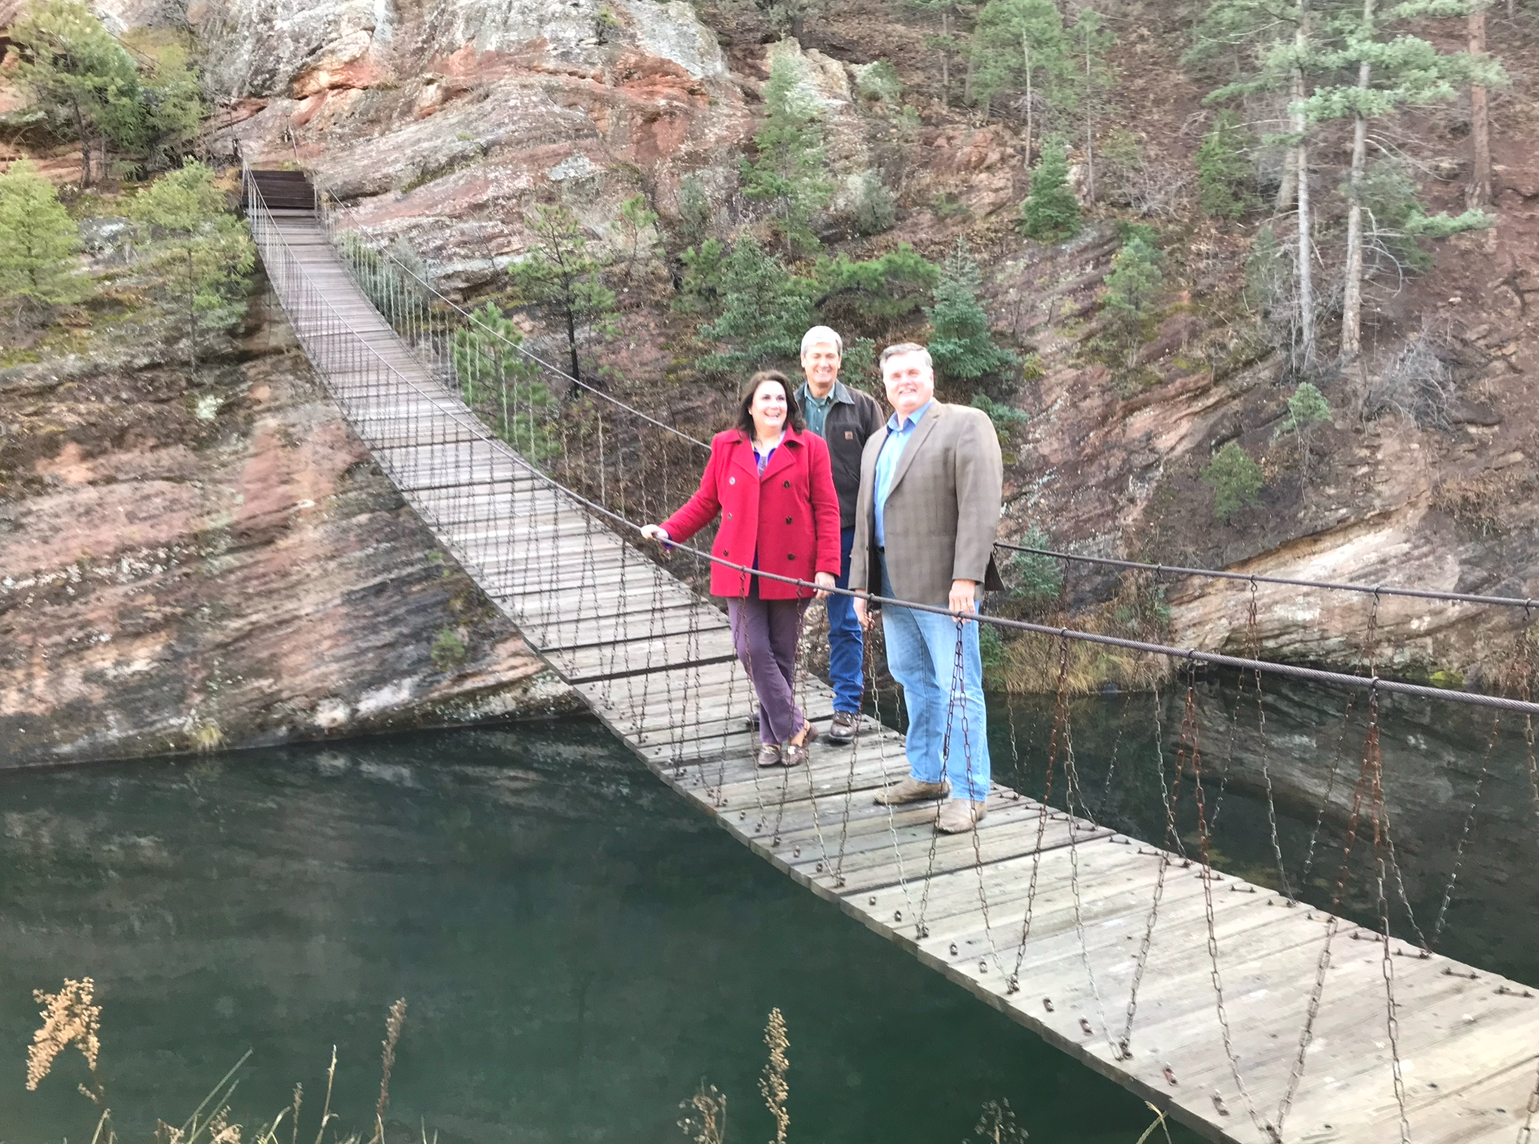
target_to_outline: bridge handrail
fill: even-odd
[[[275,244],[282,247],[286,259],[339,325],[356,338],[360,348],[404,386],[428,401],[483,442],[503,448],[514,462],[536,477],[557,489],[565,488],[501,441],[456,397],[446,391],[433,393],[404,374],[380,354],[332,304],[321,288],[312,281],[280,231],[269,231],[270,223],[265,217],[262,222],[263,237],[257,239],[259,247]],[[250,177],[250,167],[243,161],[242,181],[248,204],[255,203],[261,214],[268,215],[269,211],[254,181]],[[295,332],[303,343],[305,335],[296,327]],[[348,404],[346,397],[338,397],[341,404]],[[263,248],[264,262],[267,251]]]
[[[1536,599],[1378,585],[1373,586],[1273,576],[1261,574],[1149,563],[1115,558],[1090,556],[1041,547],[998,541],[995,548],[1053,558],[1069,562],[1086,563],[1129,570],[1148,571],[1161,575],[1186,576],[1366,594],[1376,596],[1394,596],[1447,602],[1521,608],[1531,613],[1539,603]]]
[[[996,541],[995,549],[1043,556],[1066,561],[1176,576],[1224,580],[1362,594],[1377,597],[1388,596],[1521,609],[1531,614],[1538,603],[1535,599],[1383,585],[1367,585],[1264,575],[1188,566],[1158,564],[1073,553],[1042,547]],[[479,329],[533,363],[600,400],[701,449],[709,450],[710,445],[575,377],[492,329]],[[448,297],[386,248],[373,253],[468,322],[476,322],[474,313]],[[349,211],[340,198],[311,171],[307,172],[315,188],[317,212],[330,237],[335,235],[334,210]]]

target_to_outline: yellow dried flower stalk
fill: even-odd
[[[78,980],[66,979],[57,995],[35,989],[33,999],[43,1007],[39,1013],[44,1023],[35,1033],[28,1051],[26,1090],[34,1091],[50,1071],[55,1058],[72,1044],[81,1051],[94,1077],[100,1050],[100,1008],[94,1001],[94,980],[88,977]]]
[[[392,1003],[387,1015],[386,1036],[382,1044],[382,1075],[380,1093],[376,1109],[376,1129],[370,1144],[383,1144],[383,1114],[389,1103],[389,1084],[395,1060],[395,1053],[404,1023],[407,1002],[404,997]]]
[[[685,1111],[685,1115],[677,1122],[679,1127],[694,1144],[723,1144],[726,1129],[727,1097],[713,1085],[707,1085],[702,1078],[698,1091],[689,1101],[681,1102],[680,1109]]]
[[[771,1054],[760,1078],[759,1087],[762,1096],[776,1123],[776,1134],[773,1144],[786,1144],[789,1121],[788,1102],[789,1088],[787,1078],[789,1063],[786,1053],[789,1043],[783,1013],[776,1007],[771,1010],[763,1039]]]

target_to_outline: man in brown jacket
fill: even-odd
[[[1002,500],[1002,458],[995,429],[986,414],[971,407],[935,402],[933,368],[926,348],[906,343],[887,347],[880,359],[893,416],[868,442],[863,453],[849,586],[871,594],[949,609],[952,616],[889,605],[881,609],[889,670],[903,688],[910,721],[905,746],[911,774],[876,796],[885,805],[949,799],[938,813],[937,828],[946,833],[968,832],[983,816],[991,779],[978,624],[954,618],[976,613],[981,589],[1002,587],[992,554]],[[872,622],[867,600],[857,598],[854,608],[863,626]]]

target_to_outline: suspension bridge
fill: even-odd
[[[662,518],[696,483],[702,456],[689,436],[498,341],[494,319],[461,311],[408,269],[343,232],[303,174],[246,171],[244,201],[269,280],[317,374],[398,490],[528,642],[659,777],[785,874],[1069,1054],[1215,1141],[1527,1141],[1539,1107],[1539,999],[1524,985],[1454,961],[1390,928],[1386,877],[1394,872],[1379,762],[1380,695],[1396,689],[1435,699],[1432,690],[1359,676],[1302,673],[1353,691],[1365,734],[1341,781],[1353,794],[1330,910],[1291,897],[1278,848],[1279,890],[1218,871],[1207,861],[1215,785],[1205,767],[1195,689],[1188,685],[1175,748],[1155,751],[1167,831],[1157,846],[1094,822],[1079,786],[1070,713],[1061,690],[1047,742],[1036,744],[1047,782],[1042,801],[996,783],[985,820],[969,835],[937,836],[934,806],[877,807],[872,792],[906,773],[901,736],[887,725],[874,670],[867,680],[868,717],[852,747],[816,747],[806,769],[763,771],[753,764],[752,689],[735,655],[725,615],[696,588],[706,556],[688,548],[664,560],[638,545],[635,525]],[[1341,916],[1353,869],[1366,870],[1377,928]],[[832,692],[804,670],[798,685],[813,722],[832,717]],[[1052,644],[1066,669],[1071,632],[1016,622]],[[1259,702],[1263,666],[1245,658],[1185,655],[1252,671]],[[1196,808],[1196,843],[1182,841],[1176,807]],[[1475,696],[1530,721],[1539,706]],[[1176,652],[1158,645],[1098,637],[1150,655]]]

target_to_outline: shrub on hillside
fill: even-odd
[[[1264,475],[1261,468],[1236,441],[1229,441],[1214,454],[1201,472],[1201,479],[1212,488],[1214,495],[1214,512],[1219,519],[1227,521],[1243,509],[1259,505],[1259,493],[1264,484]]]

